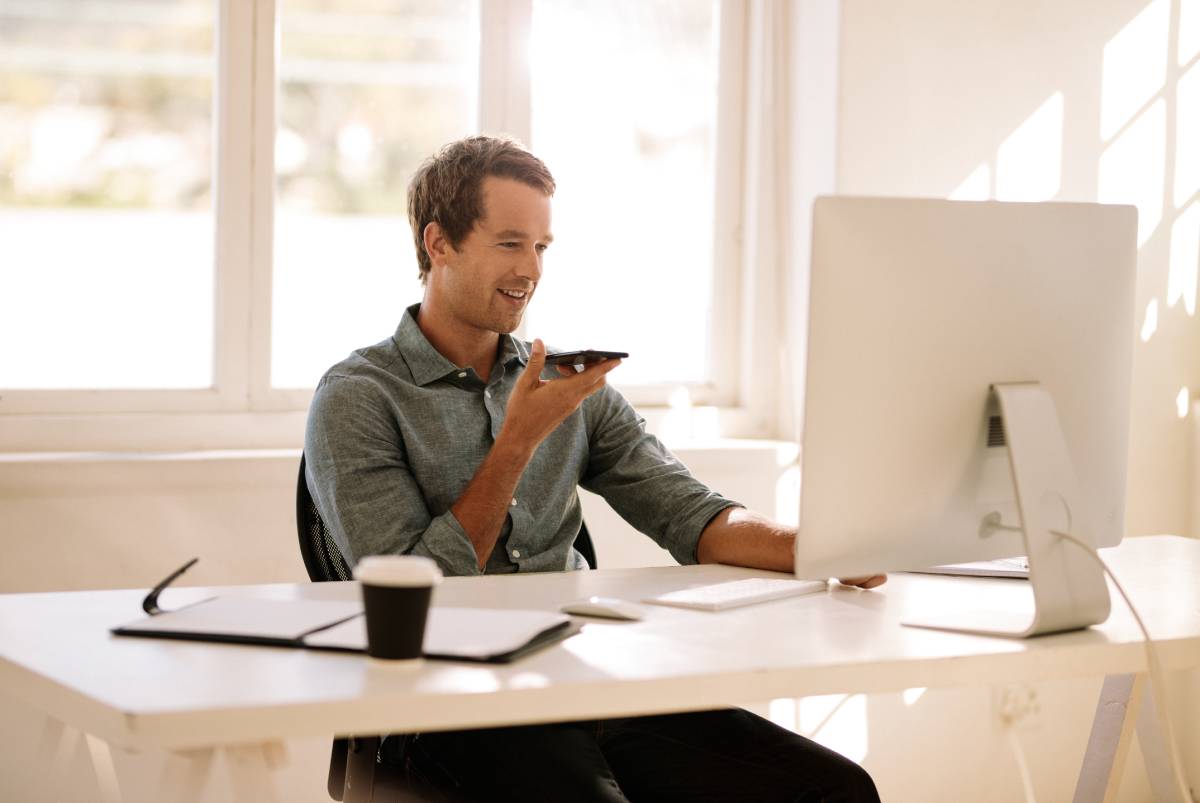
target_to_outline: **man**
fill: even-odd
[[[601,494],[619,514],[671,552],[680,563],[715,562],[790,571],[795,533],[704,487],[650,434],[628,403],[605,380],[620,361],[593,363],[580,372],[546,370],[543,342],[521,343],[511,336],[537,289],[550,243],[553,178],[542,162],[508,139],[474,137],[448,145],[421,167],[409,187],[409,213],[424,291],[422,303],[408,308],[393,338],[356,352],[325,374],[313,398],[306,438],[309,486],[322,516],[350,565],[364,555],[394,553],[428,555],[450,575],[583,569],[586,563],[572,545],[582,522],[577,485]],[[411,772],[452,792],[486,800],[661,801],[878,800],[867,773],[842,757],[743,710],[721,711],[418,735],[405,756]],[[874,576],[846,582],[870,588],[885,580]]]

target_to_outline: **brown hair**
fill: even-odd
[[[407,197],[408,214],[417,254],[420,281],[424,284],[432,267],[430,258],[424,247],[424,231],[429,222],[437,222],[451,245],[457,248],[483,214],[482,184],[485,177],[492,176],[514,179],[552,197],[556,187],[553,177],[543,162],[514,140],[501,137],[473,136],[447,144],[420,166],[410,182]]]

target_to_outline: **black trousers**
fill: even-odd
[[[603,803],[719,803],[873,801],[879,800],[873,781],[860,766],[830,750],[742,709],[712,711],[424,734],[407,739],[404,762],[412,781],[442,791],[450,800],[505,801],[571,801]],[[387,761],[390,742],[394,760],[395,743],[390,736],[381,752]]]

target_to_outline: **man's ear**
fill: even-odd
[[[423,244],[433,266],[444,265],[454,249],[439,224],[435,222],[429,222],[423,230]]]

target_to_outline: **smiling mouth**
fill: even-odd
[[[525,301],[529,295],[529,291],[519,290],[511,290],[502,288],[497,291],[505,297],[513,301]]]

